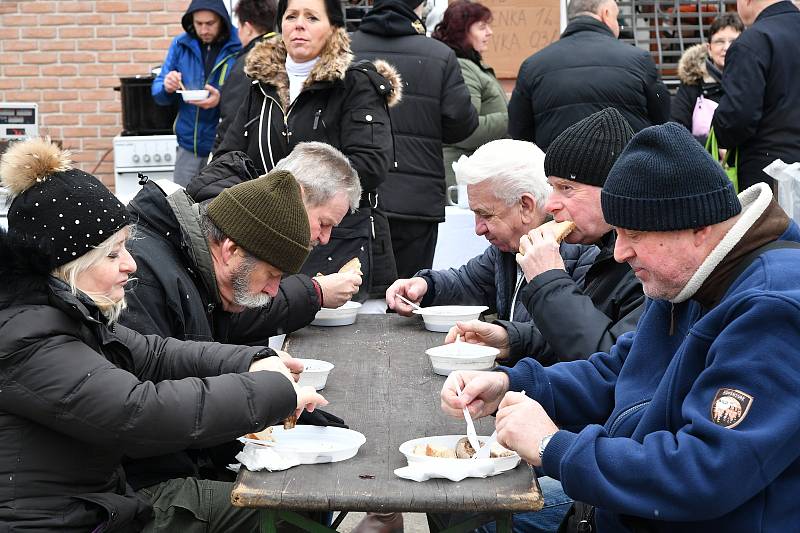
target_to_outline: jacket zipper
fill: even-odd
[[[647,406],[651,400],[644,400],[626,409],[618,415],[610,427],[608,431],[609,436],[613,437],[616,430],[623,421],[631,415],[643,407]]]

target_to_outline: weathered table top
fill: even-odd
[[[336,364],[322,393],[331,403],[325,409],[343,418],[350,428],[364,434],[367,440],[353,459],[334,463],[297,466],[280,472],[251,472],[242,468],[232,494],[232,500],[237,506],[291,509],[356,511],[494,511],[498,512],[536,510],[542,507],[542,497],[531,468],[523,460],[515,470],[485,479],[466,479],[461,482],[435,479],[420,483],[399,478],[392,471],[407,464],[405,458],[398,450],[400,444],[410,439],[428,436],[465,433],[465,421],[448,417],[441,411],[439,396],[444,377],[434,374],[425,349],[441,344],[445,334],[425,331],[419,317],[409,318],[389,315],[359,315],[355,325],[340,327],[308,327],[289,335],[285,349],[296,357],[322,359]],[[478,435],[489,435],[493,430],[493,418],[476,421]]]

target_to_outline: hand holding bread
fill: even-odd
[[[557,222],[550,221],[530,231],[521,237],[519,249],[516,255],[516,261],[522,269],[527,282],[546,271],[556,269],[565,270],[563,259],[560,254],[560,242],[575,228],[575,224],[570,221]]]

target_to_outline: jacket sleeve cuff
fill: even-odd
[[[563,456],[576,440],[578,435],[575,433],[564,430],[559,430],[553,436],[545,448],[542,458],[542,469],[547,476],[560,480],[560,467]]]
[[[420,301],[420,306],[424,307],[429,306],[433,304],[435,299],[435,284],[432,277],[428,273],[431,271],[427,270],[423,270],[416,273],[413,277],[419,277],[426,281],[427,289],[425,294],[421,302]]]
[[[500,326],[504,328],[508,336],[509,351],[508,360],[516,360],[524,356],[530,354],[525,354],[523,349],[521,336],[517,327],[512,321],[500,320],[494,320],[492,323]]]

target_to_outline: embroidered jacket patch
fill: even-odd
[[[711,409],[711,418],[713,422],[726,428],[733,428],[742,422],[746,416],[753,402],[753,397],[739,390],[728,388],[720,388],[716,394],[712,402]]]

